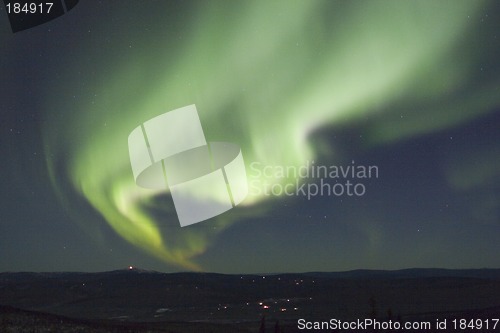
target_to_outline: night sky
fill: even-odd
[[[2,176],[0,194],[0,271],[105,271],[133,266],[167,272],[191,270],[230,273],[333,271],[356,269],[397,269],[415,267],[465,268],[500,268],[500,3],[493,1],[167,1],[82,1],[73,10],[51,22],[13,34],[4,7],[0,12],[0,150]],[[144,189],[134,183],[126,140],[133,129],[145,121],[170,110],[196,104],[205,135],[212,141],[227,141],[240,145],[252,190],[242,205],[208,221],[181,228],[169,192]],[[265,195],[264,185],[279,189],[321,183],[321,178],[278,175],[280,168],[296,169],[305,166],[377,166],[377,177],[349,180],[363,185],[363,195]],[[346,179],[327,178],[328,184],[345,183]],[[266,166],[267,175],[256,174]]]

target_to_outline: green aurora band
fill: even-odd
[[[474,83],[478,60],[492,61],[487,53],[481,53],[482,43],[477,38],[477,23],[489,3],[482,1],[355,1],[204,1],[176,16],[162,18],[162,12],[172,14],[165,4],[155,3],[153,10],[136,8],[136,16],[144,15],[149,28],[144,29],[129,19],[130,14],[119,8],[116,17],[121,18],[120,28],[110,24],[93,27],[92,35],[75,44],[72,54],[79,54],[69,66],[82,67],[84,71],[77,78],[65,73],[48,91],[44,109],[48,110],[43,130],[48,164],[54,186],[68,206],[72,205],[69,192],[75,191],[82,195],[125,240],[167,263],[191,270],[202,270],[194,258],[204,252],[218,234],[235,221],[222,214],[208,228],[205,223],[180,229],[171,201],[165,200],[165,193],[142,189],[133,182],[126,139],[137,125],[164,112],[196,103],[206,137],[213,141],[228,141],[240,144],[247,168],[253,160],[265,165],[302,165],[317,156],[319,148],[310,143],[310,136],[321,127],[354,123],[361,119],[370,119],[370,125],[363,134],[371,145],[378,145],[455,126],[487,112],[499,105],[500,95],[493,92],[500,82],[498,73]],[[259,207],[266,197],[253,195],[244,202],[245,206]],[[64,174],[71,180],[72,188],[63,185]],[[241,214],[261,214],[247,211],[243,207]],[[83,225],[88,217],[80,216]]]

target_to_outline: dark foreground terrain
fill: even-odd
[[[428,322],[434,325],[425,332],[444,331],[434,329],[436,319],[447,320],[447,331],[461,332],[470,331],[500,332],[500,323],[492,330],[493,320],[500,318],[500,270],[451,270],[419,269],[395,271],[357,271],[337,273],[316,273],[261,275],[231,275],[192,273],[168,274],[133,269],[101,273],[0,273],[0,332],[235,332],[305,332],[298,329],[298,320],[302,318],[309,322],[337,319],[345,321],[372,318],[380,321],[407,322]],[[489,330],[477,325],[455,330],[450,326],[453,319],[474,319],[491,320]],[[365,332],[374,330],[366,327]]]

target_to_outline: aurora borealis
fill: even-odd
[[[492,1],[271,1],[145,1],[105,2],[88,0],[57,20],[13,35],[2,12],[0,109],[7,115],[1,126],[1,146],[5,168],[2,184],[2,222],[0,226],[1,270],[97,270],[134,265],[167,271],[196,270],[227,272],[271,272],[370,268],[443,267],[498,267],[500,263],[500,124],[499,5]],[[164,112],[196,103],[205,135],[212,140],[233,142],[241,147],[248,172],[253,161],[262,165],[299,167],[311,161],[324,165],[352,163],[378,166],[379,178],[370,181],[363,197],[319,197],[309,200],[298,197],[252,195],[239,208],[201,224],[180,229],[169,192],[143,189],[134,184],[127,148],[127,136],[137,125]],[[266,181],[277,183],[291,181],[278,177]]]

